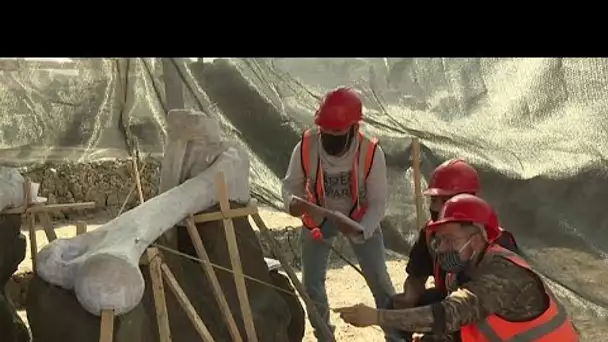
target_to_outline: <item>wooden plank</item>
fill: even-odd
[[[236,287],[248,341],[251,342],[256,342],[258,341],[249,300],[247,292],[246,285],[237,243],[235,229],[231,218],[223,219],[223,220],[228,248]],[[227,213],[230,209],[229,194],[223,173],[216,174],[215,180],[220,207],[220,209],[223,213]]]
[[[418,137],[414,137],[411,142],[412,154],[412,159],[414,185],[415,201],[416,207],[417,227],[418,229],[422,228],[425,224],[425,217],[423,213],[423,209],[424,199],[422,194],[421,181],[420,158],[420,145]]]
[[[286,257],[275,241],[271,234],[269,229],[259,214],[259,213],[252,215],[254,222],[268,243],[271,250],[278,259],[296,289],[304,301],[309,316],[321,326],[323,330],[323,334],[335,342],[335,338],[328,325],[322,318],[312,300],[304,288],[304,287],[291,267]]]
[[[95,208],[95,202],[83,202],[81,203],[73,203],[53,204],[49,204],[38,206],[34,206],[27,211],[34,212],[53,212],[69,210],[73,210],[90,209]]]
[[[222,211],[216,212],[206,213],[200,214],[193,216],[194,223],[201,223],[208,222],[217,221],[221,220],[225,218],[235,218],[248,216],[253,214],[257,212],[257,207],[247,206],[247,207],[231,209],[226,212],[220,212]]]
[[[18,214],[26,212],[31,212],[35,213],[42,212],[56,212],[60,211],[73,210],[90,209],[95,208],[95,202],[84,202],[82,203],[74,203],[52,204],[34,204],[26,209],[27,208],[22,207],[12,208],[2,211],[2,214]]]
[[[41,212],[36,215],[45,232],[48,241],[51,242],[57,239],[57,236],[53,226],[53,224],[49,214],[46,212]]]
[[[161,268],[164,278],[188,317],[193,324],[195,329],[199,334],[203,341],[208,342],[214,342],[213,337],[191,303],[172,273],[166,264],[162,263]]]
[[[101,314],[100,333],[99,342],[112,342],[114,333],[114,320],[115,316],[113,310],[102,310]]]
[[[27,228],[29,232],[30,242],[30,247],[32,264],[32,268],[35,273],[36,269],[37,247],[36,226],[35,215],[28,213],[26,216],[26,222]]]
[[[222,290],[221,285],[214,270],[205,247],[199,234],[192,217],[189,217],[186,221],[188,231],[201,264],[210,283],[215,297],[217,301],[232,338],[232,341],[237,342],[242,342],[239,330],[230,308]]]
[[[154,299],[157,323],[159,331],[159,342],[170,342],[172,341],[165,295],[163,279],[161,267],[162,262],[158,248],[147,248],[147,253],[150,275],[152,283],[152,288]]]

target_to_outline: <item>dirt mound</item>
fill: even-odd
[[[114,217],[120,209],[134,184],[134,173],[131,159],[114,159],[87,163],[66,162],[60,163],[48,163],[21,168],[22,175],[30,177],[32,181],[40,183],[40,195],[48,198],[50,204],[57,203],[96,202],[96,208],[85,212],[89,214],[105,213]],[[153,158],[145,158],[139,168],[144,198],[149,199],[157,194],[160,177],[160,160]],[[139,204],[137,193],[133,192],[124,210],[132,208]],[[61,219],[70,219],[81,215],[77,212],[71,212],[55,217]]]

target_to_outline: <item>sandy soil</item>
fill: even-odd
[[[363,303],[373,306],[373,298],[363,278],[346,264],[337,260],[333,260],[327,275],[327,288],[330,305],[332,308]],[[383,341],[383,335],[380,329],[373,327],[364,329],[352,327],[341,320],[336,314],[332,312],[331,316],[332,322],[336,327],[336,337],[338,341],[363,342]],[[260,212],[269,229],[281,229],[288,226],[298,226],[298,220],[279,212],[264,209]],[[401,289],[405,277],[404,269],[407,259],[400,260],[391,254],[387,263],[389,271],[396,289]],[[76,235],[76,227],[69,223],[55,223],[55,228],[58,238],[68,238]],[[26,273],[32,271],[28,232],[23,231],[27,238],[28,244],[26,257],[20,265],[17,273]],[[39,249],[48,243],[44,230],[38,230],[36,234]],[[316,342],[309,323],[307,322],[306,334],[303,342]],[[88,230],[93,230],[100,226],[100,219],[90,221],[88,225]],[[18,312],[27,324],[27,318],[25,311]],[[300,272],[296,273],[301,276]]]

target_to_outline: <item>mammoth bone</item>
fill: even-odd
[[[37,262],[37,274],[48,282],[66,289],[73,289],[83,308],[95,315],[100,315],[101,310],[114,310],[116,315],[124,314],[136,307],[142,298],[145,284],[139,266],[139,261],[146,248],[162,235],[184,219],[188,215],[205,210],[218,202],[214,180],[217,172],[223,172],[229,191],[229,199],[242,203],[249,202],[249,160],[245,152],[237,147],[226,147],[218,151],[222,143],[215,142],[215,155],[206,154],[207,166],[211,160],[211,166],[177,186],[168,188],[161,194],[116,218],[95,230],[70,239],[61,239],[53,241],[40,251]],[[208,129],[219,131],[218,122],[210,122]],[[196,151],[199,156],[205,153],[204,148]],[[209,147],[209,143],[205,142],[198,145]],[[189,146],[190,150],[196,150],[196,146]]]

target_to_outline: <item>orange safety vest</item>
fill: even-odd
[[[547,310],[543,314],[536,318],[529,321],[519,322],[511,322],[504,319],[495,314],[493,314],[482,321],[469,324],[461,328],[460,333],[462,342],[502,342],[506,341],[513,342],[579,342],[578,334],[571,322],[565,309],[555,298],[549,289],[545,285],[545,290],[550,300],[550,304]],[[487,253],[493,253],[505,258],[519,266],[534,272],[526,261],[518,255],[498,245],[493,244],[488,248]],[[449,290],[452,281],[455,279],[454,274],[448,274],[449,281],[446,281],[446,286]]]
[[[357,146],[356,155],[353,159],[353,167],[351,175],[351,190],[353,206],[349,215],[355,221],[360,221],[367,209],[366,191],[365,184],[371,170],[376,149],[378,143],[378,139],[365,137],[361,131],[357,131]],[[324,207],[324,174],[321,165],[319,152],[320,144],[320,132],[316,129],[309,129],[304,132],[301,143],[301,160],[304,174],[306,178],[306,186],[307,200],[311,203]],[[325,220],[324,218],[321,219],[305,213],[302,217],[302,221],[305,227],[312,229],[322,226]]]

